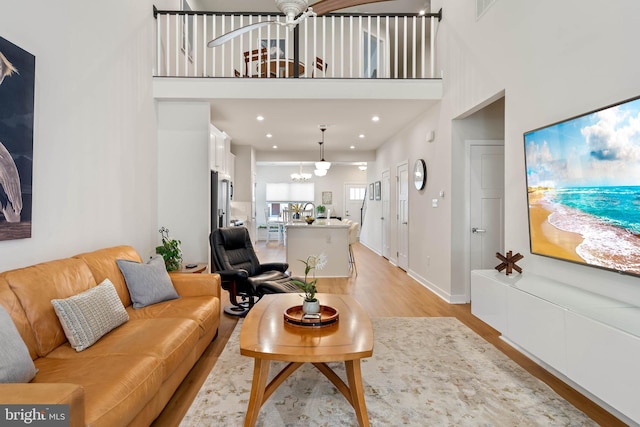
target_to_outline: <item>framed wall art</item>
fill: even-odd
[[[331,205],[332,203],[332,192],[330,191],[323,191],[322,194],[322,204],[325,205]]]
[[[0,99],[2,103],[0,110],[0,240],[13,240],[31,237],[32,199],[34,106],[35,56],[0,36]]]
[[[376,181],[374,184],[375,200],[381,200],[381,181]]]
[[[285,55],[286,39],[260,39],[259,43],[261,48],[265,48],[268,49],[269,59],[285,59]]]
[[[369,186],[369,199],[372,200],[374,199],[374,183],[370,183]]]

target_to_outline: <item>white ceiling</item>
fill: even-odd
[[[319,125],[326,125],[324,151],[346,151],[353,145],[355,151],[368,151],[376,149],[418,115],[432,105],[433,101],[415,100],[243,100],[212,100],[212,121],[217,128],[232,136],[234,143],[242,145],[253,145],[256,149],[270,151],[276,145],[278,151],[310,151],[319,152],[319,142],[322,136]],[[377,122],[372,121],[372,116],[377,116],[381,119]],[[256,119],[259,114],[265,119],[260,122]],[[273,135],[268,139],[267,134]]]
[[[231,136],[234,144],[251,145],[261,152],[288,152],[287,161],[306,161],[319,156],[319,142],[322,136],[318,125],[327,125],[325,137],[326,160],[338,161],[331,155],[340,152],[350,152],[349,160],[357,160],[358,152],[369,154],[395,134],[413,119],[432,105],[434,101],[416,100],[363,99],[356,100],[346,99],[338,100],[316,99],[228,99],[211,100],[211,117],[214,125]],[[259,12],[278,11],[273,0],[189,0],[191,7],[198,10],[216,11]],[[429,6],[429,0],[392,0],[339,11],[354,13],[393,13],[416,12]],[[371,119],[375,114],[381,120],[374,123]],[[260,122],[255,119],[261,114],[265,119]]]

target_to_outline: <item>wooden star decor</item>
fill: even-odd
[[[497,258],[503,262],[494,268],[499,271],[499,272],[506,269],[506,275],[512,274],[512,270],[516,270],[518,273],[522,273],[522,269],[515,263],[524,258],[520,253],[512,255],[512,251],[508,251],[505,256],[497,252],[496,255]]]

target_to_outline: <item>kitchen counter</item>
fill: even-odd
[[[304,277],[304,264],[299,260],[305,260],[310,256],[316,256],[322,253],[327,257],[327,263],[325,267],[315,271],[317,277],[349,277],[349,271],[349,225],[337,219],[325,220],[320,219],[310,225],[305,222],[292,222],[285,224],[286,232],[286,254],[292,276]]]
[[[309,227],[316,228],[348,228],[349,225],[339,220],[335,219],[324,219],[326,220],[320,219],[313,222],[315,223],[308,224],[303,220],[286,223],[284,227],[300,227],[305,228]]]

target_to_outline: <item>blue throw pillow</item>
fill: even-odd
[[[31,381],[37,372],[26,345],[22,339],[11,317],[2,305],[0,305],[0,344],[0,383],[26,383]]]
[[[124,277],[134,308],[140,308],[160,302],[180,298],[177,293],[166,270],[164,259],[160,256],[156,256],[146,263],[139,263],[135,261],[120,259],[116,261]]]

